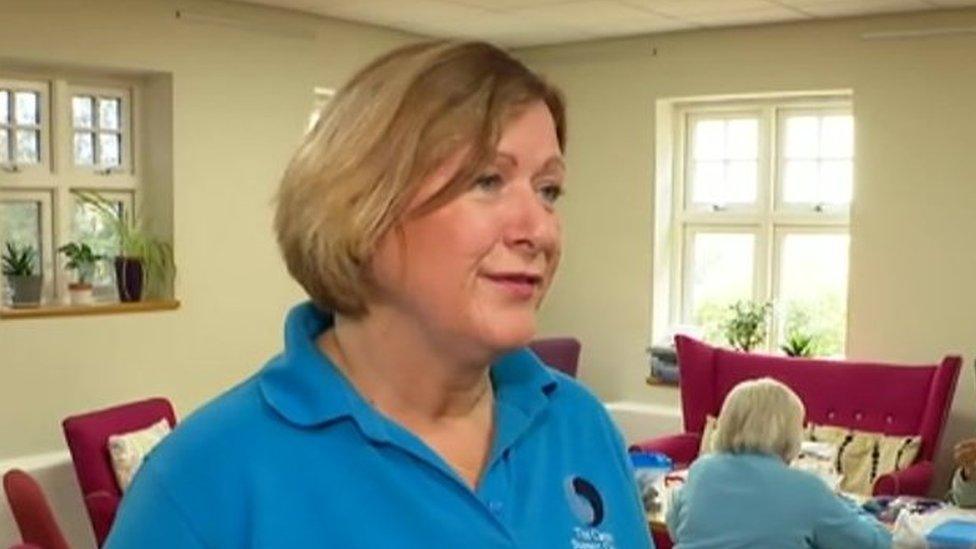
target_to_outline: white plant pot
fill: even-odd
[[[73,305],[92,305],[94,302],[92,286],[85,286],[81,287],[69,286],[70,303]]]

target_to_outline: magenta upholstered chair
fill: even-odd
[[[581,343],[577,339],[570,337],[556,337],[533,340],[528,347],[547,365],[560,371],[571,377],[576,377],[581,350]]]
[[[874,495],[889,494],[926,495],[931,485],[934,458],[950,408],[961,365],[961,357],[953,356],[945,357],[940,365],[896,365],[864,362],[790,358],[770,355],[741,353],[717,348],[688,337],[676,336],[676,345],[681,378],[680,387],[685,433],[650,440],[635,445],[632,449],[663,452],[679,463],[689,463],[697,457],[707,414],[717,416],[726,395],[738,382],[768,376],[785,383],[799,395],[806,407],[808,421],[900,436],[917,435],[921,437],[921,448],[915,463],[906,469],[879,477],[874,484]]]
[[[110,435],[135,431],[148,427],[162,419],[166,419],[171,427],[175,426],[176,418],[171,404],[165,398],[153,398],[66,418],[62,424],[86,507],[91,521],[98,546],[102,546],[112,525],[122,494],[115,477],[107,447],[107,442]]]
[[[28,473],[18,469],[12,469],[4,474],[3,479],[4,490],[23,543],[14,547],[35,547],[41,549],[70,549],[62,533],[56,519],[40,486]]]

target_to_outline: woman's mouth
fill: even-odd
[[[494,272],[484,274],[483,276],[498,287],[507,294],[519,300],[526,300],[532,298],[535,294],[536,289],[543,283],[543,277],[538,274],[530,272]]]

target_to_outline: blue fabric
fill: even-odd
[[[191,415],[148,456],[125,497],[107,544],[108,549],[203,548],[301,548],[305,547],[366,548],[643,548],[651,545],[624,444],[601,404],[575,381],[543,366],[529,350],[514,351],[492,365],[491,376],[495,392],[495,431],[490,461],[474,492],[428,446],[366,403],[314,344],[316,338],[333,320],[307,303],[292,310],[286,323],[286,349],[260,372]]]
[[[960,520],[950,520],[934,528],[926,537],[926,541],[933,547],[937,547],[940,549],[969,549],[976,546],[976,525],[972,522]]]
[[[819,479],[810,473],[789,468],[779,457],[759,454],[714,453],[702,456],[691,467],[686,485],[673,497],[667,515],[667,524],[678,549],[779,549],[802,548],[839,549],[864,549],[887,548],[891,546],[891,536],[884,526],[851,502],[836,495]]]

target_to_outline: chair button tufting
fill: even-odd
[[[855,420],[859,421],[862,420],[863,416],[864,415],[860,412],[856,412],[854,418],[855,416]]]
[[[828,411],[827,416],[828,419],[834,419],[836,415],[836,413],[835,412],[831,410],[832,411]]]
[[[891,414],[887,414],[885,418],[886,423],[889,424],[893,423],[893,417]]]

